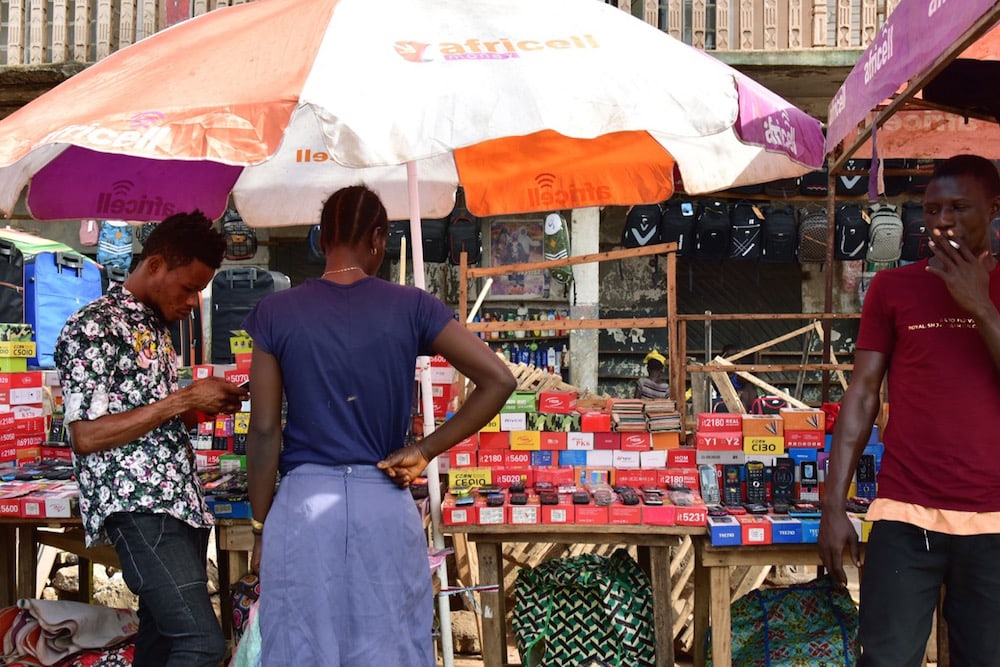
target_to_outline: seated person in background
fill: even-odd
[[[670,397],[670,387],[667,379],[663,377],[663,373],[666,361],[663,355],[654,349],[646,355],[643,361],[646,365],[648,376],[638,378],[634,397],[645,399],[664,399]]]

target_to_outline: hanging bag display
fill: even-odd
[[[845,203],[838,207],[835,214],[835,236],[834,259],[847,261],[860,260],[866,257],[869,235],[869,217],[859,203]]]
[[[895,206],[885,203],[871,205],[869,209],[870,219],[869,236],[866,254],[866,261],[876,263],[890,263],[898,261],[900,257],[903,237],[903,224]]]
[[[468,264],[479,264],[482,259],[482,244],[481,221],[468,210],[465,203],[464,192],[460,187],[456,196],[456,206],[452,213],[448,229],[449,261],[452,265],[459,265],[462,251],[466,253]]]
[[[764,211],[765,218],[762,233],[762,248],[761,261],[769,263],[786,263],[795,262],[798,243],[798,233],[794,210],[790,205],[766,207]]]
[[[749,202],[736,202],[730,210],[730,243],[727,258],[737,260],[755,260],[760,258],[762,253],[762,234],[765,223],[765,215],[760,208]]]
[[[697,212],[695,204],[691,202],[672,199],[664,203],[661,216],[660,239],[661,243],[677,243],[677,257],[689,257],[693,255],[694,247],[694,229],[697,216]]]
[[[232,261],[238,261],[251,259],[255,256],[258,246],[256,234],[244,221],[238,212],[230,207],[225,213],[223,219],[223,232],[226,242],[225,259]]]
[[[925,223],[922,203],[918,201],[907,201],[902,204],[901,220],[903,228],[900,259],[909,262],[920,260],[932,256],[929,244],[929,238]]]
[[[571,558],[549,560],[533,568],[521,568],[514,586],[516,599],[513,617],[513,627],[522,664],[526,667],[556,667],[594,663],[616,667],[644,667],[655,665],[655,647],[652,596],[649,580],[625,549],[618,549],[609,558],[589,553]]]
[[[543,257],[545,261],[564,259],[568,258],[570,253],[570,240],[566,222],[560,214],[552,213],[546,216],[544,226]],[[573,279],[572,265],[548,269],[552,278],[563,284],[570,283]]]
[[[132,259],[133,241],[133,232],[131,226],[123,220],[102,220],[100,223],[99,238],[97,246],[96,261],[104,267],[111,267],[127,271],[130,267]]]
[[[392,261],[398,261],[401,256],[403,241],[405,237],[407,247],[410,247],[409,229],[410,225],[409,220],[390,220],[385,252],[385,259]]]
[[[721,261],[726,257],[730,244],[730,231],[731,225],[728,205],[723,201],[707,201],[701,207],[695,227],[695,235],[696,257],[700,259]]]
[[[647,205],[635,205],[630,207],[626,215],[626,221],[623,229],[622,244],[623,248],[632,248],[643,247],[660,243],[660,230],[662,211],[658,203]]]
[[[798,258],[801,263],[821,263],[826,261],[827,257],[828,214],[825,206],[815,208],[802,208],[799,213],[799,231]]]

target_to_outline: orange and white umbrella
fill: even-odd
[[[823,138],[819,122],[723,63],[602,2],[576,0],[259,0],[218,10],[164,30],[97,63],[0,122],[0,212],[10,214],[26,186],[28,211],[37,219],[112,218],[154,220],[197,207],[215,218],[223,213],[229,194],[250,226],[274,226],[316,223],[323,200],[343,185],[366,183],[381,195],[392,219],[444,217],[452,210],[456,187],[463,184],[469,209],[480,216],[591,206],[662,201],[672,195],[675,164],[690,194],[799,175],[823,164]]]

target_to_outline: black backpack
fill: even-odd
[[[694,253],[694,229],[697,216],[697,210],[695,204],[691,202],[672,199],[665,202],[662,210],[660,232],[660,241],[664,243],[676,243],[678,247],[677,252],[677,257],[691,257]]]
[[[827,261],[828,216],[826,207],[818,207],[814,208],[804,208],[799,211],[798,248],[798,260],[802,263],[822,263]]]
[[[433,219],[421,220],[421,230],[424,261],[434,263],[442,263],[447,261],[449,256],[448,232],[449,218]]]
[[[829,178],[828,169],[824,168],[823,169],[812,171],[800,177],[799,184],[799,194],[806,196],[826,196],[828,192]]]
[[[794,211],[791,206],[773,206],[765,208],[764,213],[765,219],[763,224],[761,261],[771,263],[786,263],[795,262],[798,244],[797,226]]]
[[[450,223],[448,229],[449,262],[454,265],[459,265],[462,251],[467,253],[467,264],[477,264],[481,262],[482,256],[482,246],[481,221],[468,210],[465,201],[464,190],[459,188],[456,195],[456,205],[450,217]]]
[[[835,194],[851,196],[864,194],[868,191],[869,179],[870,160],[864,159],[848,159],[844,166],[844,171],[851,172],[865,172],[863,173],[855,173],[839,174],[836,179],[835,184]]]
[[[932,252],[928,244],[929,238],[925,223],[922,203],[915,201],[905,201],[902,205],[901,217],[903,228],[903,237],[900,255],[900,259],[906,261],[917,261],[931,256]]]
[[[635,205],[630,207],[626,215],[626,221],[623,229],[622,244],[623,248],[633,248],[654,245],[661,242],[660,231],[662,212],[659,204],[648,204],[644,205]]]
[[[391,261],[398,261],[401,255],[402,239],[406,238],[407,247],[410,248],[410,240],[409,236],[410,220],[396,220],[390,221],[386,245],[385,258]]]
[[[834,230],[835,236],[834,258],[838,260],[862,260],[866,257],[869,234],[869,222],[867,214],[859,203],[843,203],[836,209]]]
[[[233,261],[247,260],[253,258],[257,252],[258,246],[256,234],[253,229],[248,226],[238,212],[232,208],[228,208],[223,218],[222,223],[226,244],[225,259]]]
[[[728,259],[745,260],[755,260],[761,258],[762,248],[762,228],[764,224],[764,215],[757,206],[749,202],[740,202],[734,204],[730,211],[730,240],[728,254]]]
[[[888,197],[894,197],[903,193],[908,190],[910,183],[910,174],[892,174],[886,173],[892,170],[905,170],[915,168],[915,161],[904,159],[885,159],[882,161],[884,189],[884,194]]]
[[[764,193],[768,196],[778,198],[786,198],[796,196],[799,192],[799,178],[787,178],[768,182],[764,184]]]
[[[704,201],[698,215],[695,227],[695,239],[696,257],[700,259],[721,261],[728,255],[730,244],[730,230],[731,226],[729,208],[725,201],[717,200]]]

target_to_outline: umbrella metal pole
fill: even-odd
[[[413,266],[414,286],[426,290],[423,256],[418,183],[416,164],[411,161],[406,163],[408,194],[410,209],[410,232]],[[437,456],[429,464],[427,470],[431,518],[432,545],[438,549],[444,548],[442,525],[440,476]],[[433,400],[429,356],[422,356],[417,358],[422,399],[423,431],[425,437],[434,432]],[[450,619],[450,601],[448,595],[439,592],[437,600],[441,637],[441,647],[443,667],[454,667],[453,642]],[[443,559],[437,571],[442,591],[448,588],[447,560]]]

